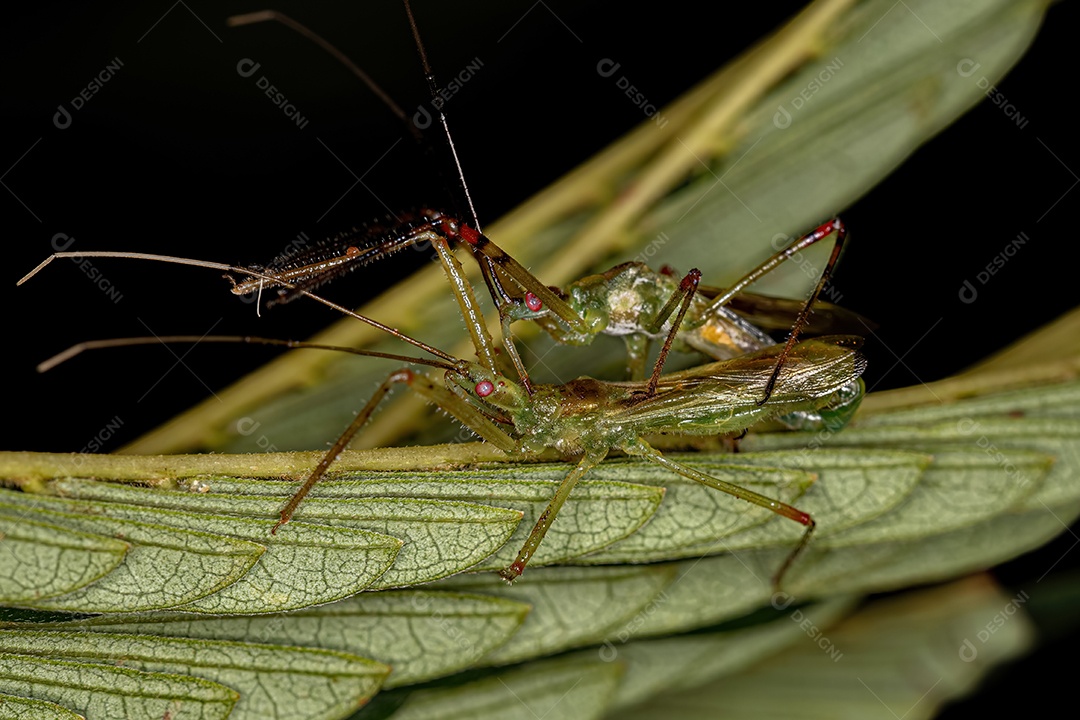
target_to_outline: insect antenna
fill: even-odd
[[[291,289],[292,284],[275,276],[251,269],[220,263],[180,257],[134,252],[110,251],[77,251],[53,253],[17,282],[17,286],[22,285],[40,272],[54,260],[66,258],[100,257],[154,261],[220,270],[249,276],[274,285],[281,285]],[[401,331],[360,314],[304,289],[298,289],[299,293],[334,310],[393,336],[443,360],[452,363],[458,360],[441,350],[409,336]]]
[[[415,140],[430,153],[434,155],[433,147],[424,138],[418,126],[419,115],[411,121],[397,103],[367,74],[332,44],[299,22],[277,11],[262,11],[229,18],[226,23],[233,27],[267,21],[277,21],[311,40],[341,62],[369,88],[398,119],[404,123]],[[465,199],[472,227],[482,237],[478,216],[445,114],[441,109],[436,81],[409,1],[403,0],[404,5],[434,107],[438,108],[439,122],[451,156],[455,174],[455,184]],[[484,254],[474,244],[466,242],[479,266],[490,295],[503,316],[506,307],[518,301],[505,287],[497,271],[499,261]],[[507,346],[523,384],[531,391],[528,375],[511,343],[507,340]],[[435,162],[434,166],[438,174],[443,175],[443,162]],[[544,304],[552,305],[552,298],[548,298]],[[563,313],[558,313],[563,320],[569,322]],[[382,258],[396,250],[390,249]],[[562,309],[557,298],[554,303]]]
[[[277,11],[265,10],[226,18],[226,24],[230,27],[236,27],[269,21],[279,22],[319,46],[353,73],[404,125],[414,140],[431,153],[433,147],[425,140],[417,119],[410,119],[401,107],[375,80],[334,45],[312,30],[289,16]],[[439,122],[451,154],[456,176],[456,184],[462,192],[474,227],[480,232],[479,221],[448,124],[444,113],[439,109]],[[408,0],[403,0],[432,101],[439,101],[437,85]],[[441,166],[437,163],[436,168],[441,173]]]
[[[409,122],[405,112],[372,78],[336,47],[306,26],[281,12],[270,10],[264,10],[230,17],[225,20],[228,27],[236,27],[268,21],[279,22],[316,44],[341,63],[363,82],[368,89],[380,99],[387,108],[405,124],[418,143],[423,141],[422,133],[415,125]]]
[[[482,231],[471,195],[469,191],[460,160],[445,114],[437,102],[433,103],[438,110],[439,120],[448,144],[454,163],[457,174],[459,186],[463,192],[466,199],[473,226],[478,233]],[[404,6],[420,58],[423,70],[432,100],[439,101],[438,88],[411,7],[409,0],[403,0]]]
[[[301,341],[253,336],[180,335],[146,336],[104,339],[81,342],[38,364],[37,372],[44,373],[86,351],[109,348],[161,344],[215,344],[229,343],[286,347],[290,349],[314,349],[343,352],[366,357],[372,357],[395,360],[449,370],[454,370],[456,366],[448,362],[349,347]]]
[[[251,336],[210,336],[177,335],[173,336],[149,336],[107,339],[80,343],[39,364],[38,371],[44,372],[87,350],[144,345],[183,343],[235,343],[278,346],[294,349],[313,349],[345,352],[361,356],[389,359],[439,368],[452,373],[460,373],[462,364],[318,343]],[[326,473],[329,467],[346,448],[356,434],[369,420],[380,403],[396,384],[408,384],[437,401],[442,396],[444,404],[448,390],[442,390],[405,367],[391,373],[321,459],[302,485],[281,509],[278,521],[270,532],[275,535],[279,528],[290,520],[298,507],[311,490]],[[470,406],[448,409],[457,419],[504,450],[510,450],[513,446],[509,438],[490,421],[486,413]]]

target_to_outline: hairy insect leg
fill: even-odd
[[[606,456],[606,450],[602,452],[587,452],[565,478],[539,518],[513,563],[499,572],[500,576],[510,584],[523,573],[526,565],[535,553],[563,505],[576,485],[588,471],[597,466]]]
[[[766,386],[764,397],[758,404],[762,405],[767,402],[775,386],[784,363],[794,347],[800,332],[808,321],[814,304],[826,285],[839,258],[847,233],[846,228],[841,220],[838,218],[808,234],[791,246],[796,247],[805,242],[807,247],[835,231],[836,240],[828,260],[816,285],[795,322]],[[794,559],[790,558],[784,569]]]
[[[290,520],[299,506],[317,482],[324,477],[329,467],[346,448],[360,429],[368,422],[378,405],[397,384],[405,384],[447,412],[483,438],[506,452],[512,452],[517,446],[510,437],[476,408],[447,389],[434,383],[430,379],[407,368],[402,368],[390,374],[376,390],[373,395],[312,471],[298,491],[282,507],[279,520],[271,533]],[[447,370],[451,374],[457,371]]]
[[[798,544],[785,560],[772,579],[773,588],[779,589],[784,576],[799,554],[805,549],[817,525],[810,515],[790,505],[733,484],[718,479],[668,458],[640,438],[635,442],[621,448],[630,455],[642,457],[658,464],[677,474],[738,498],[767,509],[781,516],[797,522],[806,528]]]
[[[652,374],[647,387],[646,396],[650,397],[654,396],[668,355],[699,284],[701,276],[701,271],[693,267],[681,281],[678,289],[661,310],[654,322],[654,327],[658,328],[662,326],[676,306],[679,308],[675,319],[658,355]]]
[[[500,307],[500,325],[502,336],[503,346],[527,394],[531,396],[534,392],[532,383],[526,367],[513,339],[510,327],[512,320]]]
[[[447,240],[443,237],[434,237],[431,242],[437,253],[460,309],[478,358],[481,365],[493,372],[497,372],[494,345],[478,303],[461,265],[449,247]]]
[[[801,331],[806,324],[813,309],[814,304],[826,285],[842,250],[847,234],[846,227],[840,218],[835,218],[829,222],[821,225],[797,239],[787,247],[772,256],[745,275],[714,300],[707,312],[711,312],[725,305],[738,293],[785,261],[801,251],[834,234],[836,239],[828,260],[813,291],[804,304],[792,327],[784,347],[778,358],[772,373],[766,385],[763,397],[757,403],[763,406],[771,396],[782,368],[795,345]]]
[[[397,383],[410,383],[415,375],[411,370],[404,368],[392,373],[383,381],[369,400],[309,475],[302,486],[286,503],[280,511],[280,518],[270,533],[275,534],[282,525],[289,522],[298,507],[314,486],[325,474],[328,468],[345,449],[359,430],[367,423],[378,405]]]

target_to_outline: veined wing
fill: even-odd
[[[785,363],[769,400],[764,405],[758,405],[782,348],[778,345],[743,357],[709,364],[664,376],[654,396],[629,405],[611,416],[611,420],[639,428],[641,432],[719,433],[741,430],[758,421],[801,410],[815,410],[828,405],[838,391],[859,378],[866,366],[866,361],[859,351],[863,339],[855,336],[829,336],[797,344]]]
[[[748,292],[737,293],[726,306],[754,325],[765,330],[789,330],[805,304],[803,300],[777,297]],[[807,326],[801,332],[808,335],[821,335],[827,333],[864,333],[869,329],[878,328],[877,324],[858,313],[834,304],[819,301],[814,304]],[[716,298],[726,291],[721,288],[710,286],[699,286],[698,293],[707,298]]]

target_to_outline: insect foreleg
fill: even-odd
[[[346,448],[360,429],[368,422],[378,405],[396,384],[406,384],[418,393],[447,412],[487,441],[506,452],[515,452],[516,444],[508,435],[476,408],[447,389],[433,382],[424,375],[416,373],[408,368],[402,368],[390,374],[377,389],[371,398],[323,457],[302,486],[289,500],[281,510],[280,517],[272,532],[291,519],[297,508],[314,486],[325,474],[332,463]]]
[[[451,250],[445,238],[437,237],[432,239],[432,245],[438,254],[440,261],[449,280],[474,346],[480,364],[493,373],[497,372],[493,342],[470,284],[465,276],[463,268]]]
[[[683,278],[678,289],[661,310],[654,324],[658,330],[670,315],[674,308],[679,307],[678,312],[658,356],[649,382],[647,387],[646,396],[651,397],[655,394],[657,385],[662,374],[664,364],[699,284],[701,273],[697,268],[693,268]]]
[[[290,521],[297,508],[314,486],[325,474],[330,465],[345,449],[359,430],[369,420],[377,406],[397,383],[411,383],[415,373],[405,367],[390,374],[377,389],[371,398],[316,466],[298,491],[282,507],[279,520],[272,530],[272,535],[282,525]]]

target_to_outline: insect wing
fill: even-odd
[[[831,336],[799,343],[787,358],[773,392],[766,403],[758,405],[782,348],[777,345],[740,358],[713,363],[666,375],[659,385],[655,396],[626,406],[614,419],[633,426],[643,433],[668,432],[691,434],[718,434],[741,431],[757,422],[798,411],[812,411],[829,405],[840,391],[858,379],[866,367],[866,360],[858,350],[863,339],[853,336]]]
[[[789,330],[802,309],[803,301],[794,299],[777,297],[748,292],[739,292],[726,306],[750,323],[764,330]],[[834,304],[819,301],[814,304],[813,313],[802,332],[807,335],[842,334],[861,334],[878,327],[876,323],[855,312]],[[712,286],[699,286],[698,293],[707,298],[714,298],[722,295],[725,289]]]

